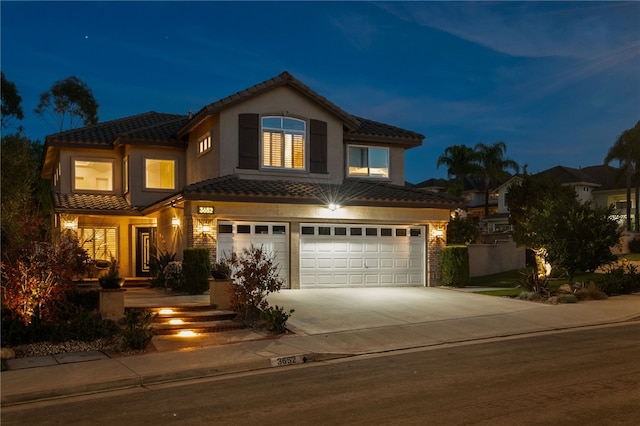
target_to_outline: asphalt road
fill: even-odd
[[[252,373],[69,399],[59,400],[2,408],[1,425],[161,425],[165,424],[270,425],[371,425],[384,424],[433,425],[640,425],[640,323],[480,343],[391,353],[267,370]]]

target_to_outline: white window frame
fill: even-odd
[[[347,175],[350,177],[369,178],[384,179],[390,179],[390,151],[388,147],[383,147],[364,145],[347,145]],[[371,154],[372,150],[386,151],[386,174],[372,174],[371,171],[372,167],[370,166],[371,162]],[[367,173],[356,173],[351,171],[352,167],[351,158],[352,148],[355,148],[367,151],[367,164],[360,167],[367,169]]]
[[[175,158],[166,158],[148,157],[143,158],[144,172],[144,189],[154,191],[175,191],[177,187],[177,173],[178,163]],[[173,186],[169,188],[170,187],[163,187],[149,186],[149,161],[158,161],[160,162],[165,161],[173,163]]]
[[[279,116],[264,116],[261,118],[260,157],[260,164],[263,169],[267,169],[293,171],[306,171],[307,149],[307,124],[305,120],[291,117]],[[266,152],[267,148],[266,133],[271,137],[277,134],[281,135],[281,147],[280,165],[273,165],[275,163],[271,158],[273,151],[269,153],[269,160],[265,161],[267,157]],[[300,145],[293,139],[297,137],[302,137],[302,158],[300,167],[296,167],[295,154],[295,148]],[[298,129],[290,129],[285,126],[286,121],[302,124],[302,130]],[[280,120],[280,126],[266,125],[267,120],[273,121]],[[287,167],[287,163],[292,164]]]
[[[113,193],[115,189],[115,160],[107,158],[72,158],[72,180],[73,192],[96,192]],[[111,175],[108,182],[109,187],[105,189],[91,188],[79,188],[77,184],[77,167],[84,167],[77,163],[86,163],[87,167],[91,163],[100,163],[109,164],[111,171]]]
[[[86,250],[90,258],[97,260],[111,260],[111,257],[118,259],[118,243],[119,239],[117,227],[101,227],[83,226],[78,228],[78,236],[80,240],[81,247]],[[100,232],[105,240],[105,241],[96,246],[96,237]],[[110,245],[114,250],[109,250]]]

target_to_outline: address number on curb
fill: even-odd
[[[298,355],[296,356],[288,356],[273,358],[271,358],[271,363],[272,367],[277,367],[290,365],[297,364],[306,363],[307,359],[304,355]]]

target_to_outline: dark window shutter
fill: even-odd
[[[239,153],[238,168],[243,169],[259,169],[259,114],[239,114]]]
[[[316,120],[310,120],[310,173],[316,173],[327,174],[327,122]]]

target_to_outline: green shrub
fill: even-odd
[[[603,300],[608,298],[607,294],[600,289],[598,287],[596,283],[593,282],[586,287],[580,288],[574,293],[577,298],[582,301],[593,300]]]
[[[533,301],[539,300],[542,298],[538,294],[532,291],[522,291],[518,296],[518,298],[522,300]]]
[[[192,248],[188,248],[183,251],[183,257],[182,268],[184,279],[183,290],[191,294],[201,294],[209,289],[209,278],[211,278],[211,263],[209,255],[209,248],[197,247]]]
[[[158,315],[146,309],[128,309],[125,313],[125,328],[120,332],[123,339],[123,347],[136,350],[141,350],[145,349],[155,334],[152,324]]]
[[[605,274],[596,280],[596,284],[599,289],[609,296],[623,294],[629,294],[635,292],[640,291],[640,274],[635,266],[626,262],[624,262],[605,268]]]
[[[165,251],[161,250],[157,253],[152,254],[150,261],[150,272],[152,277],[151,282],[151,287],[157,287],[162,288],[166,287],[165,283],[164,270],[169,263],[176,260],[176,253],[172,253]]]
[[[286,333],[286,323],[289,318],[294,311],[294,309],[289,310],[289,312],[285,312],[283,307],[276,306],[274,307],[268,307],[262,311],[260,316],[265,324],[265,328],[269,331],[274,333],[281,334]]]
[[[549,303],[555,304],[576,303],[578,302],[578,298],[573,294],[562,294],[555,296],[551,297],[548,299]]]
[[[469,255],[467,247],[459,246],[448,246],[443,248],[442,255],[442,279],[443,285],[458,287],[463,287],[469,284]]]
[[[550,296],[549,281],[548,277],[540,277],[535,267],[530,269],[526,269],[521,272],[521,278],[518,285],[524,288],[529,292],[535,293],[541,298],[547,298]]]
[[[639,237],[635,237],[633,240],[629,241],[629,251],[632,253],[640,253],[640,239]]]

